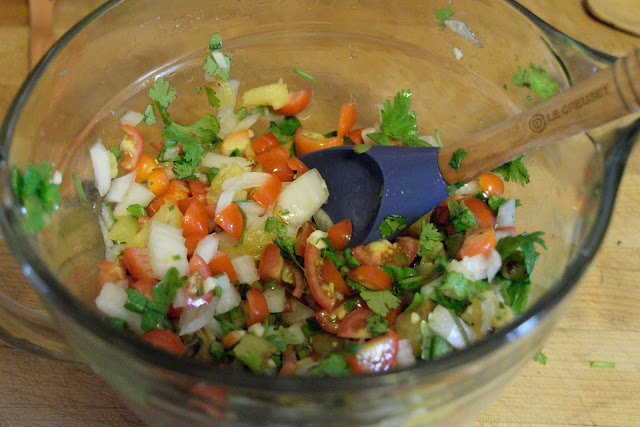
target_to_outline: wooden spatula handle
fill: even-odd
[[[640,49],[636,49],[627,56],[615,62],[613,66],[598,72],[572,87],[536,105],[532,108],[480,132],[440,149],[438,156],[438,163],[442,176],[447,183],[465,182],[475,178],[481,174],[549,142],[573,135],[585,130],[593,128],[633,112],[640,112]],[[463,159],[458,170],[448,165],[457,149],[465,150],[467,154]]]

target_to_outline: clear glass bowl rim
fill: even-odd
[[[64,307],[64,314],[96,336],[145,363],[208,383],[243,388],[312,394],[347,388],[353,390],[390,385],[406,384],[457,369],[489,355],[493,351],[508,344],[531,331],[549,313],[571,293],[596,253],[608,226],[624,167],[636,137],[640,132],[640,119],[626,129],[620,140],[606,158],[603,186],[596,220],[580,251],[574,255],[561,279],[522,314],[508,325],[464,350],[426,363],[419,363],[409,368],[380,374],[343,377],[329,377],[263,376],[172,356],[107,325],[95,311],[72,296],[58,279],[37,258],[18,228],[9,224],[4,206],[0,222],[6,241],[25,274],[41,296],[54,307]],[[14,128],[28,98],[49,64],[66,45],[84,28],[109,10],[126,0],[109,0],[78,23],[60,38],[29,74],[8,109],[0,130],[0,151],[3,173],[8,174],[7,158]],[[605,63],[612,63],[616,58],[585,45],[560,32],[533,14],[514,0],[504,0],[545,32],[566,40]],[[11,194],[10,179],[4,179],[3,193]]]

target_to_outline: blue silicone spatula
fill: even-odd
[[[619,60],[612,66],[559,93],[528,110],[443,148],[427,147],[373,146],[367,151],[359,154],[354,151],[354,146],[343,146],[315,151],[299,157],[309,167],[318,169],[327,184],[330,196],[323,208],[335,223],[349,217],[353,230],[350,247],[381,239],[380,225],[388,215],[397,215],[407,218],[407,224],[411,224],[448,197],[447,184],[470,181],[481,174],[536,148],[606,123],[631,113],[640,112],[640,49],[636,49],[626,57]],[[466,153],[457,170],[449,165],[453,155],[459,149]],[[384,237],[392,240],[401,230]]]

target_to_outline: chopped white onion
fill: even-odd
[[[496,230],[495,232],[495,236],[496,242],[505,237],[512,236],[516,235],[515,234],[515,233],[509,230]]]
[[[204,327],[207,331],[213,334],[216,338],[216,339],[221,340],[224,336],[225,335],[219,321],[213,317],[212,317]]]
[[[143,114],[133,110],[129,110],[120,117],[119,122],[122,125],[129,125],[134,127],[138,125],[144,118]]]
[[[58,185],[62,183],[62,174],[59,170],[55,170],[50,181],[51,183],[56,184]]]
[[[419,138],[418,139],[427,143],[434,147],[438,147],[439,145],[435,137],[431,135],[422,135],[424,136],[419,136]]]
[[[240,83],[239,79],[235,78],[231,78],[233,79],[229,79],[229,83],[231,86],[234,96],[235,97],[237,97],[239,87]]]
[[[367,127],[369,128],[364,128],[361,133],[362,138],[364,144],[372,144],[376,143],[367,135],[371,133],[376,133],[380,131],[379,127]]]
[[[451,260],[449,264],[449,271],[455,271],[462,274],[469,280],[475,281],[487,278],[488,263],[487,260],[483,254],[478,254],[471,257],[464,257],[461,261],[457,260]]]
[[[291,311],[289,312],[284,312],[279,315],[284,324],[289,325],[304,321],[308,318],[313,317],[315,313],[311,308],[294,298],[290,298],[289,303],[290,301]]]
[[[410,341],[406,339],[400,339],[398,342],[397,365],[398,368],[402,368],[407,367],[414,365],[416,361]]]
[[[215,233],[213,233],[208,235],[199,241],[193,253],[198,255],[202,258],[204,262],[208,264],[211,260],[217,251],[218,247],[219,240]]]
[[[108,193],[111,183],[111,178],[109,154],[105,147],[103,145],[99,138],[89,149],[93,167],[96,186],[101,197]]]
[[[260,279],[259,277],[255,263],[252,257],[248,255],[241,255],[230,260],[236,272],[238,279],[241,283],[246,283],[250,284]]]
[[[234,132],[239,122],[233,110],[233,106],[230,106],[219,109],[217,114],[219,122],[219,127],[218,136],[222,139],[226,138],[229,135]]]
[[[450,311],[441,305],[437,305],[435,309],[428,315],[428,325],[432,331],[449,342],[453,347],[459,350],[465,348],[467,345],[463,333],[458,326],[456,320],[454,320],[453,315]],[[473,331],[462,319],[458,318],[458,321],[464,330],[464,331],[471,344],[477,339]]]
[[[515,224],[516,204],[516,200],[513,196],[504,203],[499,207],[496,219],[496,228],[509,227],[513,227]]]
[[[178,335],[186,335],[197,331],[204,327],[209,321],[213,317],[216,307],[218,301],[217,298],[213,298],[209,303],[196,308],[187,306],[183,308],[179,321],[179,331]]]
[[[234,195],[235,195],[235,190],[231,190],[229,191],[225,191],[220,194],[216,207],[216,215],[220,214],[220,213],[232,203]]]
[[[459,34],[472,43],[478,47],[482,48],[483,44],[478,40],[469,28],[464,22],[458,20],[448,19],[443,22],[455,32]]]
[[[135,180],[136,174],[136,170],[128,174],[112,180],[111,185],[109,190],[105,196],[105,200],[109,202],[113,202],[117,203],[122,201],[129,190],[132,184]]]
[[[296,179],[282,190],[277,199],[275,211],[286,212],[285,214],[281,214],[282,219],[289,225],[296,227],[300,226],[311,218],[316,211],[328,200],[329,194],[326,184],[317,169],[312,169],[307,172]]]
[[[264,335],[265,329],[264,325],[261,324],[263,323],[255,323],[247,328],[247,332],[259,337],[263,337]]]
[[[493,249],[487,258],[487,279],[490,283],[492,281],[500,269],[502,265],[502,259],[498,251]]]
[[[465,184],[454,192],[455,195],[470,195],[468,194],[474,195],[482,191],[482,190],[477,180],[473,180]]]
[[[436,288],[442,284],[442,276],[440,276],[428,283],[422,286],[420,291],[423,298],[428,299],[430,298],[432,293],[435,289]]]
[[[202,166],[209,168],[221,168],[222,166],[235,163],[244,169],[249,170],[253,162],[243,157],[231,157],[216,153],[208,152],[202,160]]]
[[[307,238],[306,242],[315,246],[320,250],[327,248],[328,246],[325,239],[328,237],[328,233],[321,230],[315,230]]]
[[[261,115],[262,114],[255,113],[257,114],[251,114],[246,117],[242,120],[238,122],[234,128],[232,133],[238,131],[248,129],[252,126],[254,125]]]
[[[262,292],[266,300],[268,308],[270,313],[281,313],[285,309],[286,305],[285,289],[281,286],[277,286],[276,288],[272,289],[266,289]]]
[[[261,186],[270,178],[270,174],[262,172],[247,172],[227,179],[223,182],[221,187],[223,191],[235,191],[252,188],[256,188]]]
[[[101,205],[101,210],[100,217],[104,223],[106,227],[107,230],[110,230],[115,222],[115,220],[112,213],[110,208],[107,204],[103,203]]]
[[[461,60],[464,56],[463,52],[457,47],[453,47],[452,52],[456,60]]]
[[[153,269],[154,275],[158,280],[163,280],[168,270],[173,267],[177,269],[180,276],[187,276],[189,273],[189,268],[187,254],[187,249],[185,246],[185,239],[180,228],[158,221],[152,221],[150,228],[148,240],[148,245],[150,262]]]
[[[188,298],[186,294],[186,289],[183,287],[178,289],[174,298],[171,304],[175,308],[177,308],[186,307],[188,303]]]
[[[214,282],[215,286],[221,288],[220,298],[216,307],[215,314],[223,314],[238,306],[241,301],[241,295],[231,283],[228,276],[225,273],[219,276],[206,279],[205,282]]]
[[[228,65],[225,59],[225,56],[218,50],[216,50],[212,52],[212,56],[219,68],[226,69],[228,68]]]
[[[146,186],[140,183],[134,182],[130,185],[129,189],[123,199],[118,203],[116,205],[113,210],[114,216],[117,218],[128,215],[132,215],[127,210],[128,207],[135,204],[145,207],[155,198],[155,194],[149,190]]]
[[[137,333],[142,333],[141,321],[142,317],[141,314],[133,312],[123,307],[129,297],[124,289],[113,283],[107,281],[103,286],[98,296],[95,301],[96,307],[101,311],[108,316],[124,320],[131,329]]]
[[[319,230],[326,231],[334,224],[332,220],[326,212],[322,209],[318,209],[313,216],[314,223],[318,226]]]

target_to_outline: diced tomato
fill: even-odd
[[[478,182],[485,196],[490,197],[494,194],[497,194],[501,196],[504,194],[504,183],[501,178],[497,175],[491,172],[487,172],[482,175],[478,178]]]
[[[351,354],[346,355],[346,359],[352,373],[368,373],[388,371],[396,366],[398,351],[398,346],[399,338],[396,332],[392,331],[388,332],[373,339],[362,345],[355,355]]]
[[[297,360],[288,359],[286,360],[285,360],[279,372],[279,375],[294,375],[296,374],[297,366]]]
[[[152,278],[153,279],[144,279],[138,280],[134,282],[129,287],[138,291],[148,298],[152,300],[153,298],[153,287],[160,282],[156,279]]]
[[[98,276],[99,282],[101,288],[108,282],[113,283],[126,278],[126,272],[124,268],[119,264],[111,261],[102,261],[97,263],[100,271]]]
[[[321,271],[321,275],[324,282],[329,285],[329,288],[338,293],[344,296],[350,296],[354,294],[354,290],[346,284],[345,280],[343,279],[334,263],[330,258],[326,258],[323,263]]]
[[[391,328],[395,323],[397,317],[400,311],[400,307],[395,307],[397,308],[393,308],[389,309],[388,314],[383,317],[387,320],[388,324],[388,327]]]
[[[297,299],[301,299],[305,288],[306,283],[303,272],[292,262],[288,260],[285,260],[285,263],[292,273],[294,282],[294,289],[291,294]]]
[[[321,134],[314,132],[308,131],[302,127],[299,127],[294,135],[295,151],[297,156],[303,155],[314,151],[326,148],[344,145],[343,138],[333,137],[328,138]]]
[[[279,246],[275,243],[271,243],[266,245],[261,256],[257,270],[260,278],[263,282],[274,280],[281,282],[284,263],[284,259],[281,254]]]
[[[237,203],[232,203],[224,209],[215,217],[214,221],[224,230],[236,239],[240,239],[242,236],[244,224],[244,220],[243,215]]]
[[[294,179],[296,179],[308,171],[309,171],[309,168],[297,157],[290,157],[287,161],[288,167],[294,171]]]
[[[294,248],[296,255],[303,257],[305,255],[305,251],[307,244],[307,240],[313,231],[315,231],[313,225],[309,222],[307,222],[301,226],[297,233],[296,239],[294,244]]]
[[[322,329],[326,332],[336,335],[338,331],[341,322],[349,314],[349,309],[356,310],[366,308],[366,305],[363,300],[359,299],[353,305],[351,300],[341,304],[332,310],[326,309],[320,310],[315,313],[315,318]],[[348,308],[351,304],[353,307]]]
[[[138,224],[141,225],[149,221],[150,217],[145,215],[142,215],[138,217]]]
[[[196,198],[194,197],[187,197],[176,202],[176,206],[180,209],[181,213],[184,215],[189,207],[192,203],[198,203]]]
[[[309,103],[311,99],[311,89],[305,89],[294,92],[290,94],[289,100],[286,105],[274,111],[285,116],[293,116],[298,114],[306,108]]]
[[[469,209],[476,217],[479,227],[488,227],[493,228],[495,225],[496,219],[495,215],[491,209],[488,204],[477,198],[473,197],[467,197],[463,199],[465,204]]]
[[[278,139],[271,131],[251,142],[251,146],[257,155],[269,150],[270,148],[275,147],[281,145]]]
[[[178,319],[182,316],[183,307],[174,307],[173,304],[170,304],[169,309],[167,313],[167,316],[171,319]]]
[[[188,184],[186,180],[182,179],[173,179],[170,183],[168,191],[171,192],[175,192],[182,191],[186,193],[187,193],[187,198],[190,194],[190,189]]]
[[[151,173],[157,165],[157,160],[145,153],[143,153],[139,162],[136,169],[136,175],[135,182],[141,182],[147,180]]]
[[[361,265],[369,265],[378,266],[382,264],[390,264],[402,266],[407,266],[411,264],[415,258],[417,251],[418,243],[417,239],[407,236],[403,236],[398,238],[396,243],[384,242],[373,242],[364,246],[360,245],[352,249],[352,253]]]
[[[198,244],[203,238],[207,236],[207,231],[200,232],[196,232],[187,234],[182,234],[185,239],[185,246],[187,249],[187,253],[190,257],[194,252]]]
[[[371,290],[390,290],[392,285],[392,278],[383,270],[380,267],[368,265],[362,265],[355,268],[348,273],[347,277],[359,284]]]
[[[185,199],[189,198],[189,194],[188,190],[184,190],[178,187],[172,187],[170,184],[168,189],[162,197],[162,198],[167,200],[172,203],[177,205],[179,201]]]
[[[406,255],[406,261],[403,265],[407,266],[412,264],[417,254],[419,243],[418,239],[408,236],[401,236],[396,239],[395,245],[397,245],[398,253]]]
[[[331,310],[336,306],[338,300],[336,294],[322,278],[321,274],[321,270],[323,262],[320,250],[315,246],[309,243],[306,247],[304,258],[304,264],[306,276],[310,291],[316,302],[326,309]]]
[[[367,317],[376,315],[371,309],[361,308],[349,312],[340,323],[337,332],[338,337],[354,339],[367,339],[372,338],[372,334],[367,328]]]
[[[139,247],[126,247],[124,251],[123,261],[126,268],[135,281],[145,279],[155,279],[149,256],[149,252],[147,248]]]
[[[230,258],[227,254],[221,251],[218,251],[211,260],[208,264],[209,267],[213,276],[223,273],[227,274],[231,282],[237,280],[237,275]]]
[[[195,233],[201,233],[208,234],[209,228],[209,218],[203,206],[195,200],[194,203],[191,203],[184,214],[182,225],[183,235],[187,235]]]
[[[258,164],[260,164],[265,172],[277,175],[282,182],[290,182],[293,180],[294,174],[293,170],[288,165],[289,151],[280,146],[275,146],[266,151],[256,155],[256,160]]]
[[[184,287],[187,299],[187,306],[196,308],[203,306],[209,303],[213,297],[213,290],[204,292],[203,286],[204,278],[200,275],[199,271],[195,271],[190,274]]]
[[[252,195],[252,199],[256,201],[260,206],[266,210],[275,204],[276,200],[282,189],[282,183],[276,174],[271,174],[268,180]]]
[[[236,345],[240,340],[247,332],[244,330],[233,330],[228,333],[222,338],[222,342],[225,349],[229,349]]]
[[[352,232],[352,225],[350,219],[346,219],[337,223],[330,227],[327,231],[329,240],[332,244],[337,250],[342,250],[346,248],[351,238]]]
[[[204,280],[212,276],[211,268],[209,266],[202,258],[199,254],[194,254],[189,261],[189,269],[190,273],[195,273],[193,272],[198,271],[203,280]]]
[[[155,199],[147,206],[146,210],[147,212],[147,216],[152,217],[160,208],[166,201],[167,200],[163,197],[159,197]]]
[[[363,144],[364,142],[362,136],[362,128],[358,129],[356,129],[349,132],[347,136],[348,136],[355,145]]]
[[[181,356],[186,352],[186,348],[178,336],[174,333],[164,329],[156,329],[143,333],[138,337],[154,346],[176,355]]]
[[[470,229],[465,233],[465,237],[458,253],[458,258],[461,259],[465,257],[471,257],[478,254],[483,254],[486,258],[496,246],[495,231],[490,227],[475,227]]]
[[[348,103],[344,103],[341,107],[338,123],[337,130],[337,137],[342,138],[347,135],[351,128],[355,123],[357,119],[357,112],[355,108],[352,104]]]
[[[120,144],[120,150],[121,154],[120,167],[127,172],[132,172],[137,166],[141,159],[144,152],[144,138],[140,131],[130,125],[125,124],[120,126],[126,133]]]
[[[207,197],[208,187],[206,184],[198,180],[192,179],[187,180],[191,196],[196,198],[197,201],[204,205],[207,204],[206,197]]]
[[[246,296],[247,308],[245,312],[245,319],[248,326],[261,322],[270,315],[268,308],[267,302],[262,292],[255,288],[251,288],[247,291]]]

